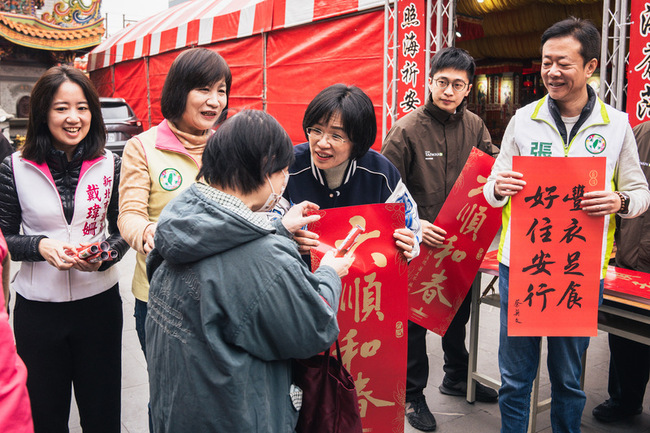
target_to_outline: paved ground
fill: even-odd
[[[144,433],[148,432],[147,415],[148,388],[146,364],[140,348],[135,329],[133,316],[134,298],[130,291],[131,279],[135,256],[132,250],[119,265],[122,275],[120,282],[124,311],[122,401],[122,433]],[[438,422],[438,432],[452,433],[499,432],[500,418],[498,404],[475,403],[470,405],[462,398],[442,395],[437,389],[443,377],[441,341],[439,336],[429,332],[427,339],[430,363],[430,378],[425,393],[428,403]],[[600,331],[598,336],[592,339],[587,358],[586,386],[587,396],[586,408],[582,418],[582,432],[587,433],[609,432],[614,433],[650,433],[650,391],[646,393],[643,413],[629,422],[610,425],[599,424],[591,415],[591,410],[607,398],[607,377],[609,353],[606,334]],[[497,308],[485,305],[481,308],[479,371],[498,379],[497,353],[499,312]],[[537,416],[537,432],[551,433],[549,414],[548,410]],[[540,399],[548,398],[551,392],[547,372],[542,370]],[[76,408],[73,403],[70,424],[71,433],[81,433]],[[415,433],[419,432],[406,424],[404,433]],[[12,273],[18,269],[18,263],[12,263]]]

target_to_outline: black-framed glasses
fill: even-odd
[[[318,128],[311,127],[306,128],[307,135],[311,138],[315,140],[319,140],[326,136],[327,142],[333,145],[345,143],[343,142],[349,141],[338,134],[333,134],[327,133]]]
[[[468,84],[461,80],[459,80],[452,83],[451,82],[452,87],[455,92],[459,92],[464,91]],[[434,82],[438,88],[445,89],[449,86],[450,82],[450,81],[444,78],[439,78],[434,80]]]

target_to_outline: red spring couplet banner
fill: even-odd
[[[342,278],[343,288],[337,317],[340,329],[339,340],[344,364],[353,377],[357,392],[364,431],[373,432],[403,432],[404,417],[407,341],[407,294],[406,289],[407,263],[396,246],[393,236],[394,229],[405,227],[404,205],[392,203],[335,208],[316,211],[323,217],[308,228],[319,235],[320,246],[312,251],[312,269],[316,269],[322,257],[327,251],[336,249],[344,241],[350,230],[358,225],[365,230],[356,239],[347,252],[355,258],[347,276]]]
[[[646,305],[650,305],[650,273],[641,272],[612,266],[609,266],[607,272],[604,283],[604,293],[613,296],[624,299],[641,303]]]
[[[512,170],[522,173],[527,185],[511,199],[511,233],[508,310],[508,336],[596,336],[599,283],[602,272],[601,263],[604,222],[603,217],[592,217],[580,209],[580,201],[585,192],[603,190],[607,187],[605,157],[532,157],[514,156]]]
[[[440,248],[431,248],[422,242],[420,255],[409,263],[408,300],[410,320],[440,335],[444,335],[469,290],[485,254],[501,225],[501,209],[490,206],[483,197],[483,189],[495,160],[490,156],[474,147],[465,165],[436,219],[434,225],[441,227],[447,232],[445,243]]]
[[[626,110],[629,115],[629,120],[632,127],[644,121],[650,120],[650,2],[636,0],[631,2],[631,19],[630,30],[629,61],[627,69],[627,105]]]

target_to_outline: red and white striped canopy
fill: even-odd
[[[277,29],[295,26],[323,19],[375,8],[384,4],[384,0],[192,0],[168,9],[128,27],[99,45],[90,53],[88,67],[89,71],[100,69],[124,61],[136,59],[191,46],[205,45],[220,41],[245,37]]]

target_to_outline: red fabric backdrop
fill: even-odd
[[[371,98],[375,107],[378,123],[381,119],[381,113],[383,78],[382,72],[383,38],[383,11],[379,11],[296,27],[272,32],[268,35],[267,54],[267,111],[281,123],[295,144],[306,141],[302,126],[302,118],[307,105],[319,91],[332,84],[338,83],[353,84],[364,90]],[[378,151],[381,145],[379,136],[374,146]]]
[[[309,102],[321,90],[329,85],[340,82],[357,85],[369,95],[374,104],[378,121],[378,136],[373,147],[379,151],[381,144],[381,115],[383,76],[383,11],[375,11],[274,31],[245,38],[221,42],[205,46],[218,52],[226,59],[233,73],[233,82],[229,103],[231,113],[246,108],[265,109],[281,123],[296,144],[305,141],[302,125],[302,117]],[[182,50],[177,50],[138,60],[118,63],[113,66],[115,70],[114,77],[110,75],[111,67],[90,72],[91,78],[102,96],[122,97],[131,105],[146,129],[160,122],[162,118],[160,111],[160,96],[166,75],[171,63]],[[264,101],[264,67],[265,43],[266,47],[266,101]],[[111,80],[116,88],[112,93]]]

